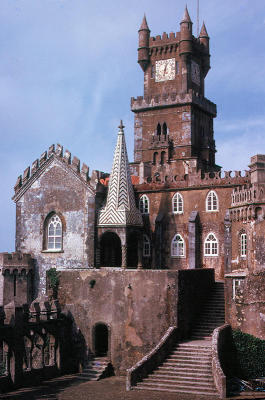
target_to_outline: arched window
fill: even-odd
[[[245,233],[241,233],[240,238],[240,253],[241,257],[246,257],[247,251],[247,234]]]
[[[156,164],[157,162],[158,152],[154,152],[153,157],[153,164]]]
[[[204,244],[204,255],[207,256],[218,256],[218,241],[214,233],[209,233],[206,238]]]
[[[139,202],[139,209],[142,214],[149,214],[149,200],[147,196],[146,195],[142,195]]]
[[[150,241],[148,236],[144,234],[143,237],[143,256],[146,257],[150,257],[151,253],[151,248]]]
[[[183,238],[180,234],[176,234],[173,239],[171,245],[171,256],[174,257],[185,257],[185,243]]]
[[[57,214],[52,214],[52,216],[47,220],[46,225],[46,248],[47,250],[56,251],[62,250],[62,224],[61,220]]]
[[[161,127],[160,123],[158,123],[157,128],[157,135],[159,135],[160,137],[161,133]]]
[[[184,207],[183,198],[181,194],[180,193],[176,193],[173,197],[172,202],[172,212],[176,214],[182,214],[184,211]]]
[[[161,154],[161,164],[162,166],[165,162],[165,155],[166,155],[165,151],[162,151]]]
[[[215,191],[211,190],[208,194],[206,198],[206,211],[210,212],[217,211],[218,211],[218,199],[217,195]]]
[[[163,127],[162,131],[164,136],[168,135],[167,134],[167,125],[164,121],[163,126]]]

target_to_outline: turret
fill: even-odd
[[[150,32],[146,19],[146,18],[145,14],[142,23],[138,32],[139,34],[139,39],[138,58],[138,62],[143,70],[144,71],[145,71],[149,63],[149,44]]]
[[[182,21],[180,23],[180,38],[181,36],[180,45],[180,55],[185,54],[191,53],[192,51],[192,22],[189,15],[188,10],[186,5]]]
[[[203,66],[204,78],[208,72],[210,68],[210,63],[209,44],[209,39],[210,41],[205,25],[204,21],[200,32],[199,39],[200,43],[203,44],[203,45],[205,49],[205,54],[203,58]]]

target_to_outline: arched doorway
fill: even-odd
[[[94,331],[95,356],[101,357],[106,356],[108,352],[108,346],[109,338],[108,327],[104,323],[100,323],[95,326]]]
[[[121,267],[121,243],[120,239],[118,235],[112,232],[107,232],[102,235],[100,242],[100,265],[104,267]]]
[[[127,251],[127,267],[130,268],[137,268],[138,264],[138,236],[136,232],[132,232],[129,236],[128,238]]]

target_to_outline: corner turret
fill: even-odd
[[[205,53],[203,57],[203,71],[204,77],[206,76],[210,68],[210,62],[209,45],[209,41],[210,39],[206,29],[206,28],[204,21],[200,32],[199,39],[200,43],[204,46],[205,50]]]
[[[146,20],[146,16],[144,15],[142,23],[138,32],[139,34],[139,39],[138,58],[138,62],[140,65],[143,71],[145,71],[149,63],[149,45],[150,31]]]
[[[181,36],[180,45],[180,55],[183,54],[191,53],[192,51],[192,22],[189,15],[188,11],[187,6],[186,6],[182,20],[180,23],[180,32]]]

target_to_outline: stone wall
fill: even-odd
[[[45,169],[38,174],[31,177],[27,188],[22,187],[16,195],[16,250],[18,251],[30,253],[35,260],[35,296],[39,293],[45,293],[46,279],[46,270],[52,267],[71,268],[90,267],[94,266],[94,231],[95,209],[95,197],[93,189],[86,183],[82,181],[79,175],[75,173],[71,167],[53,154],[46,162]],[[45,221],[51,213],[56,213],[62,221],[62,249],[56,251],[45,248],[46,232]]]
[[[264,340],[265,338],[265,293],[264,289],[265,285],[265,271],[250,274],[243,279],[243,283],[239,289],[237,290],[235,298],[233,298],[233,279],[237,279],[237,277],[226,277],[226,322],[230,324],[235,329],[239,329],[246,333],[248,333]]]
[[[94,329],[97,324],[102,323],[107,325],[109,333],[109,350],[108,354],[115,369],[115,373],[122,373],[137,362],[155,346],[170,326],[177,326],[181,320],[180,328],[184,327],[183,335],[189,331],[192,317],[199,306],[203,292],[210,287],[213,281],[213,270],[173,271],[149,270],[128,270],[103,268],[99,270],[60,271],[59,300],[66,315],[71,316],[84,339],[89,352],[95,352],[95,344]]]

